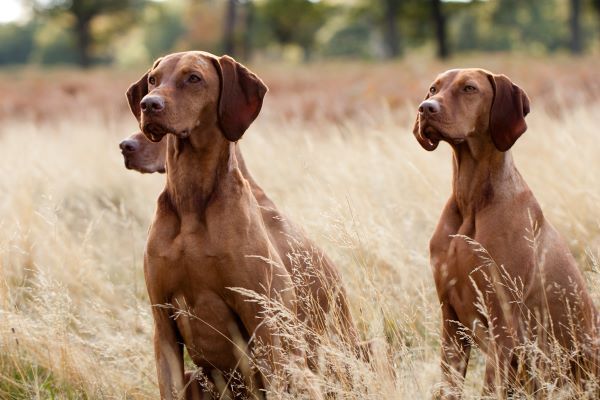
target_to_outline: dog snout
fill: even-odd
[[[119,145],[119,146],[123,153],[132,153],[138,150],[139,146],[139,143],[135,141],[130,139],[127,139],[122,141]]]
[[[144,113],[149,113],[154,112],[154,113],[162,111],[164,109],[165,103],[163,98],[159,96],[154,95],[152,96],[145,96],[140,103],[141,108]]]
[[[422,102],[419,107],[418,110],[420,114],[436,114],[440,112],[440,105],[438,101],[431,99],[429,99]]]

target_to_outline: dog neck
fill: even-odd
[[[168,136],[166,165],[167,177],[165,190],[168,194],[172,204],[177,213],[181,215],[188,213],[203,214],[207,206],[218,187],[221,180],[233,169],[237,169],[237,161],[235,153],[236,144],[225,139],[220,130],[216,126],[194,131],[186,138],[181,138],[172,134]]]
[[[521,186],[522,180],[514,164],[510,151],[502,152],[497,150],[487,135],[476,135],[459,144],[452,144],[453,152],[453,193],[460,212],[463,216],[472,215],[483,209],[493,201],[508,196]]]

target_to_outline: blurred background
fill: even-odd
[[[146,63],[165,53],[191,49],[200,49],[219,54],[226,53],[243,60],[263,59],[302,62],[335,58],[378,60],[398,58],[414,52],[433,54],[440,58],[472,52],[505,52],[518,51],[536,55],[566,52],[577,55],[597,51],[600,37],[600,0],[260,0],[3,0],[0,10],[0,65],[33,64],[44,65],[73,64],[85,67],[102,64],[125,66]]]
[[[511,76],[517,83],[527,81],[525,88],[536,106],[547,106],[557,113],[579,100],[594,99],[600,92],[600,80],[596,71],[600,52],[600,0],[256,0],[3,0],[0,7],[0,83],[5,94],[0,99],[0,118],[32,117],[38,120],[80,114],[83,108],[99,107],[106,113],[127,115],[122,93],[157,57],[173,52],[194,49],[230,55],[248,65],[265,80],[271,91],[267,98],[268,109],[286,118],[296,116],[310,122],[322,117],[338,123],[349,117],[386,106],[395,111],[422,98],[424,90],[437,73],[454,67],[481,67]],[[565,88],[573,89],[568,97],[557,94]]]

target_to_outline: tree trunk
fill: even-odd
[[[599,19],[600,21],[600,0],[592,0],[592,5],[596,12]]]
[[[397,58],[401,53],[399,35],[397,24],[397,19],[399,8],[400,0],[383,0],[384,10],[385,15],[384,20],[384,38],[387,58]]]
[[[79,59],[79,63],[81,67],[85,68],[89,68],[91,65],[90,47],[91,43],[90,19],[80,16],[76,16],[76,26],[77,44],[77,48]]]
[[[309,63],[312,59],[312,54],[313,56],[312,50],[312,46],[310,45],[303,45],[302,47],[301,45],[303,52],[303,62],[305,63]]]
[[[570,0],[570,30],[571,32],[570,49],[573,54],[581,54],[583,49],[582,43],[581,26],[580,22],[581,8],[581,0]]]
[[[237,0],[228,0],[226,11],[225,21],[224,26],[224,53],[231,56],[235,56],[235,50],[234,33],[236,21],[236,12]]]
[[[598,19],[598,29],[600,33],[600,0],[593,0],[592,3],[593,6],[596,12],[596,15]]]
[[[254,8],[254,4],[252,0],[248,0],[246,3],[245,27],[245,32],[243,42],[243,58],[247,61],[251,60],[253,51],[253,43],[252,43],[254,28],[254,15],[255,11]]]
[[[433,17],[436,29],[437,55],[437,57],[441,59],[445,59],[449,57],[449,52],[447,43],[446,26],[446,19],[444,14],[442,8],[441,0],[431,0],[432,6]]]

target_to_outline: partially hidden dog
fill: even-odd
[[[527,129],[525,117],[530,112],[530,102],[525,92],[504,75],[497,75],[481,69],[455,69],[440,74],[431,85],[425,99],[419,106],[413,132],[421,146],[429,151],[435,150],[441,140],[447,142],[453,150],[453,168],[452,193],[446,204],[430,242],[430,258],[442,313],[442,369],[446,384],[442,393],[445,398],[459,398],[472,346],[479,346],[487,355],[484,394],[502,396],[509,395],[522,378],[522,360],[526,358],[527,346],[532,344],[549,353],[551,345],[557,344],[572,356],[572,373],[590,377],[597,373],[597,313],[576,263],[565,242],[544,216],[535,197],[516,167],[509,149]]]
[[[125,168],[137,171],[141,173],[165,173],[166,156],[167,146],[167,140],[162,140],[158,142],[153,142],[146,138],[143,132],[134,132],[128,137],[120,142],[119,144],[124,160]]]
[[[185,395],[188,399],[211,395],[205,385],[196,385],[184,371],[184,347],[196,366],[200,367],[210,383],[222,386],[235,398],[262,397],[270,391],[275,393],[286,388],[283,367],[290,359],[313,366],[318,345],[318,336],[334,318],[339,328],[340,339],[358,353],[358,336],[349,309],[339,274],[330,259],[280,212],[248,172],[237,143],[260,111],[267,88],[255,74],[228,56],[218,57],[205,52],[192,51],[172,54],[157,60],[149,71],[127,91],[128,102],[145,137],[155,143],[142,142],[139,133],[122,142],[121,147],[127,167],[142,172],[166,172],[166,185],[159,197],[145,252],[144,269],[155,325],[154,343],[161,398],[170,399]],[[310,352],[286,347],[286,341],[273,324],[273,320],[286,318],[282,309],[300,321],[307,328],[298,333],[307,344]],[[309,388],[310,397],[321,398],[319,388]]]

